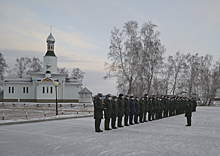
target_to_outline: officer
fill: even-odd
[[[110,98],[110,97],[109,93],[107,96],[106,94],[106,97],[104,101],[104,108],[105,106],[104,110],[105,122],[105,130],[111,130],[109,127],[110,120],[112,117],[112,104],[109,98]]]
[[[145,101],[144,97],[142,97],[139,103],[140,105],[140,114],[139,121],[140,123],[144,123],[143,119],[145,111]]]
[[[94,104],[94,111],[95,127],[95,132],[102,132],[104,131],[100,130],[101,119],[103,119],[103,111],[104,107],[102,103],[101,96],[102,98],[102,94],[100,93],[98,93],[96,97],[95,97],[93,102]]]
[[[144,120],[143,118],[144,122],[148,122],[149,119],[150,121],[149,116],[149,103],[148,94],[145,94],[144,97],[145,105],[144,109],[145,107],[144,114]],[[147,112],[148,114],[148,121],[147,118]]]
[[[134,98],[133,96],[130,96],[129,103],[130,110],[129,119],[129,123],[130,125],[134,125],[133,120],[133,118],[136,112]]]
[[[148,121],[153,121],[151,120],[152,114],[152,99],[153,98],[149,97],[148,104]]]
[[[116,122],[116,118],[118,117],[118,110],[117,97],[115,96],[113,96],[111,101],[112,105],[112,119],[111,126],[112,124],[112,129],[117,129],[116,125],[115,127],[116,123],[115,125]]]
[[[193,112],[196,111],[197,103],[195,98],[192,99],[193,107]]]
[[[164,117],[168,117],[168,102],[166,101],[168,101],[166,96],[165,95],[163,100],[164,104]]]
[[[186,119],[187,117],[187,125],[185,126],[191,126],[191,122],[192,112],[192,104],[190,99],[188,99],[186,103],[185,114]]]
[[[152,120],[155,120],[156,118],[156,100],[154,94],[152,97]]]
[[[124,124],[125,126],[129,126],[128,122],[129,112],[130,114],[129,103],[129,98],[127,94],[124,98],[124,115],[125,113],[124,120]]]
[[[122,124],[122,120],[124,113],[124,105],[123,94],[119,94],[118,101],[118,127],[123,127]]]
[[[136,124],[140,124],[138,122],[138,118],[140,114],[140,106],[138,97],[135,97],[135,106],[136,112],[134,118],[134,123]]]

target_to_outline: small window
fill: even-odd
[[[51,95],[53,92],[53,88],[52,86],[50,92],[51,90]]]
[[[28,87],[26,87],[26,93],[28,93]]]
[[[45,87],[43,87],[43,93],[45,93]]]
[[[12,93],[14,93],[14,87],[12,87]]]
[[[11,93],[11,87],[9,87],[9,93]]]
[[[47,93],[49,93],[49,89],[47,85]]]
[[[25,87],[23,87],[23,93],[25,93]]]

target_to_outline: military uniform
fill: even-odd
[[[153,96],[152,99],[152,120],[155,120],[156,118],[156,109],[157,111],[156,104],[156,100]]]
[[[145,94],[144,103],[145,101],[145,105],[144,109],[145,107],[144,114],[144,120],[143,118],[144,122],[148,122],[149,119],[150,120],[149,116],[148,115],[148,120],[147,119],[147,112],[149,114],[149,103],[147,94]]]
[[[138,98],[136,98],[135,101],[135,106],[136,112],[134,118],[134,123],[137,124],[138,124],[138,118],[140,114],[140,104],[138,100]]]
[[[136,111],[135,107],[135,103],[132,96],[130,96],[129,103],[130,112],[129,117],[129,123],[130,125],[134,125],[133,122],[133,116],[135,115]]]
[[[105,130],[111,130],[109,127],[110,120],[112,117],[112,104],[110,100],[108,98],[110,97],[107,97],[104,101],[105,110],[104,108],[105,123]]]
[[[101,98],[100,100],[99,97],[95,97],[93,102],[94,104],[94,112],[95,126],[95,132],[102,132],[100,129],[101,119],[103,119],[103,111],[104,107],[103,106]]]
[[[152,116],[152,100],[153,99],[149,98],[148,105],[148,121],[152,121],[152,118],[151,120]]]
[[[129,126],[128,122],[129,112],[130,114],[129,104],[129,100],[127,95],[124,99],[124,115],[125,113],[124,120],[124,124],[125,126]]]
[[[189,99],[186,103],[185,114],[186,119],[187,117],[187,125],[185,126],[191,126],[191,122],[192,112],[192,104],[190,100]]]
[[[139,122],[142,123],[143,123],[143,119],[145,111],[145,103],[144,98],[142,98],[139,103],[140,103],[140,113]]]
[[[116,100],[115,102],[115,98],[117,101],[116,97],[113,97],[112,102],[111,100],[112,106],[112,119],[111,126],[112,124],[112,129],[117,129],[116,124],[115,126],[116,120],[116,119],[118,116],[118,105]]]
[[[123,127],[122,124],[122,120],[124,113],[124,100],[122,98],[123,94],[119,94],[118,103],[118,127]]]

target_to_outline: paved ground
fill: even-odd
[[[121,156],[125,155],[130,156],[134,155],[141,156],[195,156],[199,155],[206,156],[220,156],[220,107],[199,107],[197,112],[193,113],[193,121],[191,127],[185,127],[186,121],[184,115],[177,116],[127,127],[115,130],[105,131],[102,133],[94,133],[94,122],[93,118],[83,118],[32,123],[14,125],[0,126],[0,156],[21,156],[44,155],[59,156],[63,155],[74,156],[102,156],[106,155]]]

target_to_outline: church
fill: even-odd
[[[30,77],[26,78],[22,78],[8,77],[4,80],[3,85],[4,90],[3,101],[6,102],[37,102],[42,103],[55,102],[56,94],[55,89],[54,82],[58,82],[57,91],[57,96],[58,102],[79,102],[79,93],[82,89],[82,82],[83,81],[68,77],[68,74],[57,73],[57,56],[55,55],[54,48],[55,39],[51,32],[46,40],[47,44],[47,51],[43,59],[43,72],[33,72],[29,73]]]

